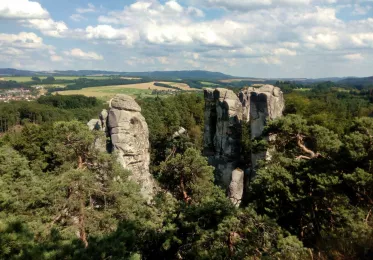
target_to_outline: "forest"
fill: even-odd
[[[258,143],[275,149],[271,160],[261,162],[256,176],[250,184],[247,197],[240,207],[235,207],[215,180],[214,169],[203,155],[204,99],[200,93],[183,93],[163,98],[145,98],[137,100],[149,127],[151,151],[151,172],[161,189],[150,203],[141,197],[139,186],[127,178],[131,173],[122,169],[114,156],[97,150],[93,142],[104,133],[88,130],[86,123],[108,105],[96,99],[80,96],[44,96],[33,102],[0,103],[0,259],[373,259],[373,96],[369,88],[356,88],[329,82],[306,85],[280,81],[275,84],[285,92],[286,106],[283,117],[270,122],[266,127],[262,138],[252,141],[246,132],[242,130],[242,155],[248,154],[252,149],[258,149]],[[188,133],[176,139],[171,136],[182,126]],[[299,145],[300,138],[310,151],[306,157]],[[264,136],[276,135],[276,140],[268,142]],[[84,158],[84,164],[76,160],[79,156]],[[188,200],[184,196],[183,191],[187,192]]]

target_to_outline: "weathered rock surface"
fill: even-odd
[[[241,126],[242,114],[242,105],[238,97],[233,91],[221,88],[213,89],[208,88],[204,90],[205,100],[205,115],[204,152],[209,158],[210,163],[218,169],[218,179],[224,186],[228,186],[230,182],[232,172],[237,166],[237,159],[240,155]]]
[[[237,96],[233,91],[221,88],[213,89],[208,88],[204,90],[205,102],[205,121],[204,144],[204,153],[209,159],[210,164],[216,167],[218,180],[226,187],[233,185],[232,187],[236,187],[235,180],[232,175],[236,168],[245,169],[246,165],[251,164],[254,173],[258,160],[265,159],[268,154],[267,152],[252,153],[251,158],[242,158],[241,153],[242,128],[244,124],[250,124],[251,139],[258,137],[262,134],[264,128],[268,120],[272,120],[281,116],[284,108],[284,101],[283,94],[280,89],[271,85],[264,85],[258,88],[250,87],[243,89]],[[244,176],[244,170],[241,175]]]
[[[105,131],[110,141],[106,148],[107,152],[115,152],[118,156],[118,160],[124,169],[129,169],[132,173],[130,178],[141,186],[141,192],[144,197],[149,199],[153,196],[155,187],[155,182],[149,171],[150,155],[149,150],[150,146],[149,141],[149,132],[147,123],[141,113],[141,108],[132,97],[126,95],[118,94],[110,102],[110,107],[109,111],[103,110],[100,114],[97,124]]]
[[[96,119],[91,119],[87,124],[87,125],[89,129],[89,130],[93,131],[91,130],[101,130],[101,125],[100,120]]]
[[[228,195],[230,199],[235,206],[239,206],[241,202],[243,196],[244,190],[244,171],[240,169],[236,169],[232,172],[232,176],[231,181],[229,187],[229,193]]]
[[[250,123],[251,135],[251,139],[261,136],[265,126],[266,126],[268,120],[273,120],[277,118],[282,116],[285,105],[283,94],[279,88],[271,85],[264,85],[258,88],[250,87],[242,90],[239,94],[240,99],[243,104],[244,110],[244,115],[243,117],[245,121]],[[269,156],[268,152],[261,152],[257,153],[252,153],[251,160],[252,168],[254,172],[257,165],[257,161],[264,159]]]
[[[187,130],[185,128],[181,127],[180,127],[178,131],[177,131],[173,134],[172,138],[176,138],[182,136],[182,135],[187,133]]]

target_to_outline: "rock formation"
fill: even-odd
[[[239,94],[240,101],[242,102],[244,109],[244,114],[243,116],[244,120],[250,124],[251,135],[251,139],[259,137],[262,133],[266,125],[268,120],[273,120],[279,117],[281,117],[285,106],[283,94],[279,88],[271,85],[264,85],[259,88],[250,87],[242,90]],[[257,165],[257,161],[264,159],[270,155],[266,152],[260,152],[258,153],[252,153],[251,158],[251,164],[254,171]]]
[[[228,193],[229,192],[228,196],[234,205],[239,206],[241,202],[243,196],[244,190],[244,171],[238,168],[232,172],[231,184],[230,182]]]
[[[207,88],[204,90],[205,102],[205,121],[204,144],[204,153],[209,159],[210,164],[216,167],[217,173],[217,178],[224,187],[230,187],[230,191],[235,200],[239,201],[242,199],[233,194],[242,194],[239,188],[237,192],[231,190],[231,187],[243,186],[244,180],[243,176],[247,164],[251,164],[251,172],[255,173],[255,169],[258,160],[265,159],[268,154],[267,152],[252,153],[251,158],[242,158],[241,153],[242,130],[243,124],[250,124],[251,140],[260,136],[268,120],[272,120],[281,116],[284,108],[284,103],[283,94],[280,89],[271,85],[264,85],[258,88],[251,87],[243,89],[237,96],[233,91],[221,88],[213,89]],[[238,172],[237,168],[244,169]]]
[[[241,127],[242,113],[242,105],[238,97],[233,91],[221,88],[213,89],[208,88],[204,90],[205,100],[205,114],[204,153],[209,157],[210,163],[218,169],[218,174],[217,178],[226,186],[228,186],[230,182],[232,171],[238,166],[237,162],[240,155]]]
[[[106,133],[109,140],[106,149],[109,153],[114,152],[118,155],[118,160],[124,169],[129,169],[132,173],[130,178],[141,186],[141,192],[145,198],[150,199],[154,192],[155,182],[149,171],[150,156],[149,149],[149,135],[148,126],[144,118],[141,113],[141,108],[132,97],[126,95],[118,94],[110,101],[110,107],[109,111],[103,110],[97,123]]]

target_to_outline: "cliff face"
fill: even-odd
[[[245,122],[249,123],[250,127],[251,135],[251,139],[261,136],[265,126],[266,126],[268,120],[273,120],[277,118],[282,116],[285,105],[283,94],[279,88],[271,85],[264,85],[263,87],[257,88],[250,87],[242,90],[239,94],[240,101],[243,103],[244,109],[244,118]],[[260,153],[251,153],[251,167],[254,172],[257,165],[257,161],[270,157],[268,152],[262,152]]]
[[[205,89],[204,91],[206,108],[205,109],[205,116],[204,151],[205,155],[209,157],[210,164],[214,165],[218,170],[218,179],[226,186],[228,186],[231,180],[232,171],[237,167],[237,160],[240,156],[241,127],[242,115],[242,105],[238,97],[233,91],[220,88],[215,89]]]
[[[243,158],[241,154],[242,127],[248,123],[251,134],[250,138],[253,139],[261,135],[268,120],[272,120],[281,116],[284,109],[284,101],[283,94],[280,89],[271,85],[265,85],[259,88],[250,87],[243,89],[237,96],[233,91],[221,88],[213,89],[208,88],[204,90],[205,102],[205,122],[204,145],[204,153],[209,159],[210,163],[217,168],[217,178],[224,187],[229,187],[229,191],[232,201],[237,204],[241,200],[243,191],[243,172],[249,173],[253,176],[258,161],[269,157],[269,152],[252,153],[250,158]],[[251,164],[251,169],[245,169],[247,164]]]
[[[118,94],[110,101],[110,108],[108,111],[104,110],[101,112],[99,121],[100,127],[106,134],[109,140],[107,144],[105,149],[109,152],[114,152],[117,154],[119,163],[126,169],[130,170],[132,174],[130,178],[141,186],[141,193],[145,198],[150,199],[154,192],[155,182],[149,171],[150,156],[149,149],[149,132],[147,123],[141,113],[141,108],[132,97],[126,95]],[[98,144],[102,148],[105,146],[102,142]]]

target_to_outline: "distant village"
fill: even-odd
[[[41,86],[34,86],[33,88],[39,91],[35,91],[31,89],[22,88],[4,89],[0,89],[0,102],[21,101],[32,101],[37,99],[42,95],[43,95],[41,90],[44,88]]]

